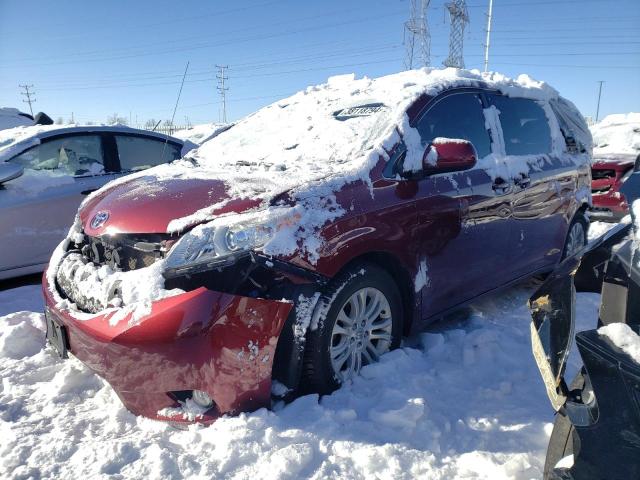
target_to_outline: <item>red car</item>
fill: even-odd
[[[592,184],[593,206],[590,213],[591,218],[618,221],[629,213],[629,206],[620,190],[621,186],[632,173],[636,159],[636,155],[632,154],[620,154],[618,155],[604,155],[595,157],[592,166]]]
[[[386,352],[400,345],[400,339],[468,302],[534,274],[551,271],[562,257],[576,253],[586,242],[587,221],[584,213],[590,202],[590,134],[577,109],[548,86],[525,77],[513,81],[496,74],[482,75],[467,71],[422,69],[374,79],[340,76],[259,110],[208,142],[186,158],[109,185],[92,195],[81,207],[73,229],[53,255],[43,283],[49,340],[64,358],[69,351],[111,384],[129,410],[154,419],[208,422],[222,415],[268,406],[273,397],[288,399],[305,392],[330,392]]]

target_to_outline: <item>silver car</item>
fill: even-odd
[[[55,247],[64,237],[73,221],[79,205],[86,196],[115,178],[180,158],[182,154],[183,141],[165,135],[119,126],[90,126],[82,127],[32,126],[0,131],[0,280],[42,271]]]

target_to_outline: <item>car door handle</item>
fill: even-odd
[[[95,188],[94,189],[90,189],[82,191],[81,192],[82,195],[89,195],[99,189]]]
[[[512,185],[510,182],[506,182],[504,179],[500,178],[496,178],[493,183],[492,185],[492,189],[498,194],[505,194],[509,193],[512,189]]]

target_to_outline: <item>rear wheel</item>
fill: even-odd
[[[569,228],[563,252],[563,259],[570,257],[580,251],[587,243],[587,235],[589,223],[583,213],[577,213]]]
[[[320,393],[329,393],[358,374],[363,366],[377,361],[381,355],[399,346],[401,335],[402,304],[399,290],[391,276],[384,270],[372,264],[363,264],[350,269],[333,280],[324,294],[319,307],[326,315],[319,321],[316,329],[309,331],[305,356],[305,385],[307,389]]]

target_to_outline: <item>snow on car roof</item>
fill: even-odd
[[[33,125],[34,121],[19,110],[15,108],[4,107],[0,107],[0,130],[12,128],[19,126],[24,126]]]
[[[598,123],[590,127],[593,138],[594,150],[594,156],[603,156],[607,154],[636,154],[640,153],[640,113],[616,114],[608,115]]]
[[[177,178],[211,178],[225,181],[229,196],[235,198],[271,198],[284,191],[290,191],[296,199],[319,193],[326,197],[346,183],[357,181],[370,182],[369,173],[380,157],[386,158],[388,149],[398,141],[399,133],[406,134],[411,128],[406,113],[407,107],[423,94],[432,95],[453,87],[484,87],[499,90],[505,94],[538,99],[557,98],[558,92],[543,82],[538,82],[525,75],[512,79],[496,73],[451,69],[432,69],[424,68],[372,79],[367,77],[356,79],[353,74],[331,77],[325,84],[313,86],[263,108],[239,121],[231,128],[205,143],[187,155],[190,162],[180,162],[154,168],[138,175],[148,177],[150,184],[158,179]],[[212,212],[222,206],[217,204],[182,219],[177,219],[169,225],[169,231],[179,231],[212,218]]]
[[[84,132],[100,132],[104,131],[132,133],[136,133],[165,139],[166,135],[160,133],[136,129],[122,125],[93,125],[89,126],[75,125],[35,125],[31,126],[21,126],[4,130],[0,130],[0,163],[7,160],[27,149],[39,144],[41,140],[49,136],[71,133]],[[182,143],[182,140],[170,137],[174,141]]]

